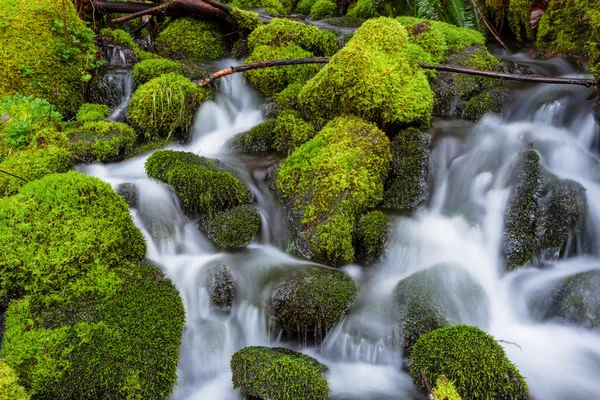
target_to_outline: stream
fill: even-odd
[[[273,268],[304,268],[313,263],[287,254],[288,221],[267,180],[268,168],[282,157],[268,154],[253,155],[228,152],[227,141],[263,121],[262,101],[239,73],[221,80],[214,101],[204,103],[197,113],[190,143],[169,147],[219,159],[249,184],[262,218],[261,232],[246,250],[231,252],[220,252],[197,228],[198,221],[186,218],[175,195],[168,186],[148,179],[143,169],[148,154],[114,164],[79,165],[80,171],[107,181],[116,188],[121,183],[134,183],[139,191],[139,205],[130,212],[149,243],[147,257],[159,263],[180,290],[187,316],[180,352],[177,386],[171,400],[242,399],[232,388],[229,358],[236,350],[249,345],[287,346],[303,351],[329,366],[326,376],[333,399],[416,399],[424,397],[403,369],[401,350],[398,345],[398,324],[390,311],[393,290],[398,281],[414,272],[442,263],[460,265],[478,279],[489,300],[489,316],[476,324],[496,338],[525,377],[533,399],[592,399],[600,392],[600,338],[597,332],[551,322],[538,322],[529,306],[529,298],[560,278],[591,269],[600,269],[600,203],[593,200],[600,198],[600,129],[591,116],[592,101],[585,101],[592,89],[551,85],[521,85],[505,115],[487,115],[476,125],[452,118],[435,119],[429,132],[432,137],[429,200],[411,215],[392,214],[394,227],[384,258],[369,268],[353,265],[341,268],[358,283],[359,293],[351,311],[322,341],[304,337],[282,339],[281,332],[271,331],[261,300],[261,278]],[[544,268],[505,272],[501,252],[504,214],[511,183],[509,178],[513,159],[530,146],[539,151],[543,165],[555,175],[580,182],[586,189],[590,207],[585,240],[590,244],[585,252],[580,249],[566,258],[543,260]],[[207,268],[219,261],[231,266],[237,289],[234,305],[229,312],[212,309],[205,285]],[[573,67],[561,59],[540,61],[518,54],[514,60],[526,64],[537,74],[561,76],[576,74]],[[456,292],[465,310],[473,299]],[[224,60],[222,66],[232,65],[233,60]]]

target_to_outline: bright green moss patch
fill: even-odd
[[[209,239],[219,247],[225,249],[231,249],[247,247],[260,229],[261,223],[260,214],[254,206],[247,204],[242,205],[230,208],[209,218],[205,218],[200,224],[200,229],[206,234]]]
[[[367,261],[369,261],[382,256],[387,238],[390,230],[389,226],[390,222],[388,217],[383,213],[379,211],[373,211],[366,214],[359,219],[356,229],[356,236],[360,247]]]
[[[295,11],[297,13],[305,15],[309,15],[312,7],[317,1],[318,0],[300,0],[296,6]]]
[[[482,118],[485,113],[493,113],[502,114],[504,106],[504,102],[508,96],[508,92],[489,90],[477,95],[467,102],[462,113],[462,118],[476,122]]]
[[[196,111],[202,102],[211,98],[211,93],[209,89],[197,86],[185,77],[174,73],[169,73],[153,79],[141,86],[134,92],[128,107],[128,116],[134,126],[143,132],[144,136],[148,139],[159,137],[168,138],[174,134],[185,134],[191,125]]]
[[[189,58],[199,60],[208,60],[221,58],[226,55],[226,48],[217,24],[198,20],[191,18],[181,18],[173,21],[161,32],[156,40],[157,50],[164,56],[171,58]]]
[[[249,31],[252,31],[264,23],[260,20],[257,13],[242,10],[236,7],[233,7],[230,13],[231,18],[239,28]]]
[[[67,150],[63,148],[51,145],[40,149],[31,149],[19,151],[12,154],[0,163],[0,170],[10,173],[11,175],[4,173],[0,173],[0,197],[14,195],[23,185],[49,174],[67,172],[72,168],[75,162],[72,154]]]
[[[90,122],[66,132],[66,134],[72,143],[71,148],[72,152],[79,161],[90,162],[112,162],[126,157],[132,150],[137,137],[135,131],[130,127],[123,123],[107,121],[99,121],[97,122]]]
[[[436,399],[457,400],[462,400],[461,396],[457,392],[453,381],[448,380],[444,375],[440,375],[437,379],[435,387],[432,392]]]
[[[230,361],[234,389],[240,389],[245,396],[268,399],[305,400],[325,400],[329,398],[328,384],[322,374],[326,369],[317,360],[297,352],[283,348],[274,348],[258,346],[244,348],[234,353]]]
[[[393,13],[392,8],[392,3],[387,1],[369,0],[359,0],[352,4],[348,10],[347,16],[354,18],[367,19],[377,17],[391,17]]]
[[[517,369],[506,356],[503,349],[492,337],[476,327],[464,325],[458,325],[450,327],[439,329],[421,336],[413,348],[409,363],[409,370],[415,384],[422,386],[421,380],[418,375],[418,370],[423,370],[429,381],[434,382],[440,374],[455,382],[455,386],[458,393],[462,398],[492,400],[503,398],[519,400],[524,400],[529,398],[527,385]]]
[[[297,111],[291,110],[285,110],[280,113],[275,120],[275,124],[273,129],[274,141],[274,146],[277,151],[286,153],[290,153],[295,149],[309,140],[316,134],[314,127],[302,119]]]
[[[0,98],[10,94],[19,93],[36,97],[51,101],[63,114],[74,114],[83,102],[82,82],[89,79],[88,71],[96,60],[96,48],[93,40],[94,32],[86,27],[83,21],[78,18],[72,2],[57,0],[11,0],[2,2],[0,9],[0,71]],[[65,28],[63,22],[66,18],[67,25],[65,38]]]
[[[272,95],[281,91],[289,84],[306,82],[321,69],[321,65],[317,64],[305,64],[303,65],[261,68],[244,72],[245,78],[260,92],[266,95]],[[312,57],[313,54],[294,44],[280,46],[266,46],[262,45],[255,48],[251,55],[243,63],[249,63],[258,61],[277,60]]]
[[[18,194],[0,200],[0,299],[16,293],[48,293],[59,290],[90,290],[95,286],[79,287],[77,280],[85,276],[98,280],[98,287],[118,282],[118,278],[113,276],[112,269],[121,266],[126,260],[142,260],[146,251],[146,245],[142,234],[134,225],[127,206],[123,199],[112,190],[111,186],[98,179],[74,172],[63,174],[53,174],[23,186]]]
[[[275,127],[275,120],[269,120],[254,127],[248,131],[237,136],[231,141],[231,147],[234,151],[241,152],[264,152],[273,151],[275,148],[273,131]]]
[[[0,361],[0,400],[29,400],[30,398],[23,387],[19,385],[17,376],[13,370],[2,361]]]
[[[288,330],[305,332],[310,331],[325,331],[333,327],[351,306],[356,295],[357,289],[352,279],[340,271],[330,269],[314,267],[300,268],[271,283],[269,293],[266,300],[270,317],[273,323]]]
[[[314,260],[331,265],[341,265],[352,261],[354,252],[351,242],[351,237],[356,215],[361,213],[381,200],[383,193],[383,179],[387,173],[390,161],[389,142],[387,136],[373,125],[355,117],[336,118],[312,139],[298,148],[280,165],[276,180],[276,187],[294,221],[296,229],[303,244],[300,251]]]
[[[177,380],[176,372],[179,348],[185,315],[179,293],[170,280],[164,278],[159,269],[147,262],[119,264],[120,283],[113,293],[99,293],[80,295],[63,295],[53,298],[30,296],[12,303],[7,311],[5,339],[2,352],[6,363],[15,369],[33,397],[43,399],[163,399],[169,397]]]
[[[38,130],[45,127],[59,124],[62,119],[62,115],[45,100],[28,96],[24,96],[17,93],[0,99],[0,140],[6,145],[13,149],[23,149],[31,143],[32,136]]]
[[[162,58],[157,58],[155,59],[148,59],[135,64],[133,68],[133,78],[138,85],[141,85],[164,74],[171,73],[175,73],[182,74],[184,71],[184,67],[178,62]]]
[[[284,4],[278,0],[232,0],[228,2],[230,6],[243,9],[262,9],[268,13],[277,14],[288,14],[290,10],[289,4]]]
[[[423,71],[405,58],[408,42],[406,29],[393,19],[380,18],[365,22],[357,31],[348,44],[332,57],[330,62],[304,86],[299,96],[299,102],[302,110],[318,125],[322,125],[335,116],[352,114],[373,122],[384,128],[402,125],[429,125],[433,103],[433,95]]]
[[[286,19],[274,19],[268,24],[261,26],[252,32],[248,39],[248,45],[252,52],[256,47],[264,45],[269,46],[281,46],[292,43],[317,56],[330,56],[337,51],[337,40],[333,32],[320,30],[315,26],[293,21]]]
[[[82,123],[95,122],[103,120],[109,115],[109,107],[103,104],[98,104],[86,103],[79,109],[76,116],[76,120]]]
[[[273,96],[273,100],[275,101],[274,109],[274,113],[276,114],[281,111],[290,109],[298,111],[298,96],[303,87],[303,83],[295,83],[289,85],[282,91]]]
[[[337,7],[336,3],[331,0],[319,0],[310,8],[310,13],[312,20],[320,20],[328,18],[337,17]]]

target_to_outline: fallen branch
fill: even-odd
[[[19,179],[27,183],[29,182],[25,179],[21,177],[8,172],[3,170],[0,170],[0,173],[3,173],[8,175]]]
[[[206,86],[215,80],[232,74],[260,68],[284,66],[306,64],[310,64],[319,63],[324,64],[329,62],[329,58],[302,58],[298,59],[277,60],[269,61],[262,61],[239,65],[237,66],[232,66],[228,68],[214,72],[208,77],[194,82],[200,86]]]
[[[140,11],[139,11],[123,17],[117,18],[111,20],[112,23],[120,23],[129,21],[143,16],[150,15],[155,15],[166,12],[167,8],[171,6],[172,2],[170,1],[163,4]]]
[[[418,373],[421,380],[428,394],[428,398],[431,400],[435,400],[435,398],[432,392],[431,388],[425,375],[423,370],[421,368]]]

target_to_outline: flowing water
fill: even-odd
[[[220,252],[197,230],[197,221],[185,218],[176,197],[168,186],[148,180],[143,169],[147,154],[118,164],[81,166],[82,171],[110,182],[114,186],[130,181],[139,188],[139,206],[130,211],[149,242],[148,258],[157,261],[180,289],[187,315],[178,370],[179,382],[172,399],[240,399],[242,395],[232,390],[229,358],[234,351],[248,345],[284,345],[298,348],[328,365],[327,379],[334,399],[407,399],[422,398],[403,369],[398,340],[398,322],[393,318],[392,290],[399,280],[412,273],[442,263],[460,265],[481,283],[488,298],[489,313],[479,325],[502,343],[508,355],[524,375],[535,399],[591,399],[600,394],[600,338],[596,332],[550,322],[539,322],[529,306],[529,298],[559,279],[580,271],[600,268],[600,203],[594,200],[600,196],[599,129],[592,119],[591,102],[585,100],[591,91],[584,88],[546,85],[522,86],[505,116],[486,115],[477,126],[453,119],[434,120],[430,169],[431,199],[411,216],[394,216],[394,231],[383,260],[368,269],[353,265],[342,268],[356,281],[360,289],[355,304],[346,317],[331,330],[320,345],[301,346],[306,340],[280,342],[280,332],[271,332],[261,301],[261,283],[265,274],[275,269],[302,268],[311,263],[289,256],[285,251],[288,226],[281,208],[267,184],[267,170],[278,158],[235,154],[227,151],[226,141],[262,121],[261,102],[239,74],[221,81],[216,100],[204,104],[198,111],[190,144],[172,147],[220,159],[249,184],[263,219],[261,233],[245,251]],[[559,177],[578,181],[586,188],[590,207],[586,236],[590,244],[588,252],[544,260],[545,268],[506,273],[500,256],[504,213],[511,183],[509,178],[513,161],[523,150],[532,147],[540,151],[543,165]],[[206,269],[219,261],[232,267],[237,289],[235,302],[229,313],[212,309],[205,288]],[[539,74],[562,75],[575,73],[571,66],[559,60],[540,62],[517,56]],[[456,294],[466,310],[473,299]]]

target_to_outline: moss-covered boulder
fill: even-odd
[[[317,0],[312,6],[310,10],[311,19],[316,21],[321,20],[328,18],[336,17],[338,13],[337,7],[336,3],[331,0]]]
[[[412,274],[399,282],[395,289],[395,298],[402,327],[404,352],[409,354],[419,337],[434,330],[459,323],[466,323],[484,326],[488,323],[488,300],[484,290],[480,285],[469,273],[459,266],[440,264]]]
[[[79,127],[67,131],[66,134],[72,143],[71,148],[73,154],[79,161],[90,162],[110,162],[119,160],[129,155],[132,150],[137,137],[135,131],[129,126],[123,123],[107,121],[98,121],[96,122],[88,122]]]
[[[587,217],[588,207],[585,189],[577,182],[562,180],[551,174],[540,165],[540,156],[536,151],[530,150],[519,156],[513,176],[515,183],[510,194],[506,212],[503,239],[503,252],[508,269],[531,265],[536,258],[550,259],[572,249],[566,247],[569,242],[578,242],[568,240],[582,233]]]
[[[260,229],[261,223],[260,215],[256,207],[249,204],[242,205],[230,208],[217,214],[203,219],[200,224],[200,230],[207,235],[208,238],[220,248],[227,249],[243,248],[249,245]]]
[[[128,261],[142,260],[146,252],[146,245],[142,233],[135,227],[127,206],[123,199],[112,190],[111,186],[98,179],[75,172],[63,174],[53,174],[27,184],[15,195],[0,200],[0,296],[0,300],[21,293],[45,294],[61,290],[83,291],[93,289],[93,284],[81,288],[77,280],[85,276],[100,287],[107,287],[120,281],[112,270]]]
[[[333,56],[328,64],[304,86],[299,95],[299,103],[304,113],[320,126],[336,116],[352,114],[377,124],[384,129],[394,129],[400,126],[411,125],[429,125],[433,103],[433,96],[426,77],[420,68],[410,61],[405,54],[408,44],[406,29],[394,19],[380,18],[365,22],[356,32],[348,44]]]
[[[230,364],[231,365],[233,385],[235,389],[240,389],[242,394],[248,398],[267,399],[313,400],[325,400],[329,398],[328,384],[322,374],[326,371],[326,367],[313,358],[297,352],[283,348],[274,348],[259,346],[245,347],[233,354]]]
[[[103,120],[109,116],[110,111],[107,105],[101,104],[86,103],[80,107],[76,115],[76,121],[80,123],[96,122]]]
[[[303,83],[295,83],[289,85],[282,91],[273,96],[274,105],[271,111],[272,115],[275,116],[280,112],[286,110],[292,110],[299,111],[298,98],[299,94],[302,89]]]
[[[6,314],[6,329],[2,352],[5,362],[15,369],[24,385],[33,398],[46,399],[82,399],[86,398],[105,399],[163,399],[169,397],[177,380],[176,374],[180,341],[185,317],[184,309],[178,291],[169,279],[165,279],[158,268],[148,263],[120,263],[117,274],[119,285],[113,282],[110,289],[86,278],[78,280],[82,289],[77,293],[63,293],[59,296],[29,296],[11,303]],[[124,249],[131,244],[123,244]]]
[[[88,71],[96,59],[96,49],[93,39],[95,35],[78,17],[72,2],[64,2],[60,0],[41,0],[33,2],[26,0],[3,1],[0,7],[0,89],[0,98],[17,92],[26,95],[30,95],[50,101],[64,114],[74,114],[83,102],[82,81],[89,79]]]
[[[409,362],[409,370],[414,383],[422,387],[423,383],[418,374],[420,370],[424,371],[428,381],[433,382],[442,374],[455,383],[456,390],[461,397],[467,399],[481,399],[494,400],[505,399],[524,400],[529,399],[527,384],[517,369],[506,356],[503,348],[497,343],[495,339],[477,327],[462,325],[457,325],[436,330],[423,335],[418,340],[412,350]]]
[[[126,64],[133,64],[136,62],[148,59],[160,58],[160,56],[150,52],[143,50],[130,33],[122,29],[117,29],[105,28],[101,30],[102,40],[102,45],[101,50],[105,59],[109,59],[113,56],[116,45],[124,54]]]
[[[196,85],[184,76],[173,73],[168,73],[153,79],[138,88],[133,94],[128,107],[128,117],[134,126],[141,131],[147,139],[153,139],[159,137],[167,138],[175,134],[186,136],[188,131],[191,126],[197,109],[202,102],[211,98],[210,90]]]
[[[309,258],[328,265],[337,266],[351,262],[354,258],[354,249],[352,243],[352,236],[357,216],[376,205],[383,198],[383,180],[389,169],[390,161],[389,138],[375,126],[355,117],[347,117],[334,119],[312,139],[295,150],[281,165],[278,170],[275,184],[279,197],[283,200],[289,218],[292,222],[298,241],[298,251]]]
[[[0,197],[9,196],[16,194],[22,186],[50,174],[67,172],[72,168],[75,163],[73,156],[67,149],[51,145],[46,147],[35,149],[34,148],[15,152],[0,163],[0,169],[7,173],[0,173]]]
[[[285,153],[290,153],[294,150],[314,137],[316,133],[315,128],[304,120],[296,110],[285,110],[278,114],[273,130],[274,140],[274,146],[275,150]]]
[[[381,1],[377,0],[358,0],[350,6],[347,13],[348,16],[353,18],[368,19],[378,17],[391,17],[393,14],[392,6],[392,2],[388,0]]]
[[[318,0],[299,0],[295,8],[295,13],[301,14],[306,16],[310,14],[310,11],[312,7],[317,1]]]
[[[470,99],[466,104],[462,112],[462,118],[476,122],[480,120],[485,113],[491,113],[502,114],[505,104],[508,99],[510,94],[510,90],[496,89],[492,88],[484,91]]]
[[[251,197],[250,191],[246,183],[224,170],[219,161],[198,156],[194,153],[166,150],[154,152],[147,160],[145,166],[146,173],[151,178],[171,185],[186,211],[192,214],[199,213],[208,218],[234,207],[250,203]]]
[[[261,9],[268,13],[278,15],[289,14],[291,10],[292,1],[286,0],[281,1],[277,0],[232,0],[227,2],[230,6],[241,9],[249,9],[254,10]]]
[[[385,183],[385,191],[381,206],[388,209],[399,210],[413,209],[427,199],[427,177],[429,161],[429,136],[414,128],[410,128],[397,134],[391,142],[391,151],[392,159],[391,170]]]
[[[216,307],[223,309],[228,309],[232,307],[235,296],[235,286],[234,277],[229,266],[225,264],[217,264],[209,267],[207,273],[206,284],[209,295],[212,302]]]
[[[271,280],[264,290],[263,297],[272,322],[277,326],[292,331],[314,331],[325,332],[334,326],[351,306],[354,300],[357,290],[355,283],[346,275],[340,271],[315,266],[298,268],[291,271],[284,271],[278,276]]]
[[[30,398],[25,390],[18,382],[18,378],[14,371],[7,365],[2,361],[0,361],[0,400],[29,400]]]
[[[131,208],[137,208],[139,204],[139,189],[135,184],[131,183],[120,183],[116,189],[116,193],[120,195]]]
[[[181,63],[171,60],[163,58],[156,58],[142,61],[134,65],[132,75],[137,85],[141,85],[155,78],[168,73],[176,73],[184,75],[184,68]]]
[[[274,143],[275,139],[273,131],[275,127],[275,120],[268,120],[252,128],[248,131],[238,135],[231,140],[230,147],[233,151],[242,152],[267,152],[272,151],[276,148]]]
[[[156,47],[160,54],[166,57],[179,59],[188,58],[199,60],[207,60],[223,58],[226,54],[226,48],[219,30],[219,26],[215,23],[197,20],[192,18],[181,18],[173,21],[160,33],[156,40]]]
[[[356,228],[356,236],[360,251],[367,262],[371,261],[382,256],[388,236],[390,232],[390,220],[382,211],[372,211],[362,216],[358,221]]]

